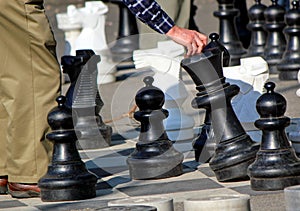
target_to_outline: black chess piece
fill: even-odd
[[[116,42],[111,48],[112,56],[113,60],[117,62],[124,61],[131,61],[132,59],[132,55],[133,51],[139,49],[139,43],[138,28],[135,16],[131,13],[122,0],[109,0],[109,3],[110,2],[117,5],[119,9],[119,19],[118,36]]]
[[[211,126],[211,119],[210,114],[211,112],[209,107],[207,107],[206,110],[204,122],[203,126],[202,126],[200,134],[193,141],[193,147],[195,154],[195,160],[198,162],[205,162],[209,160],[214,151],[216,143],[213,137],[214,137],[213,130]],[[226,48],[218,41],[219,39],[219,35],[215,33],[211,33],[209,37],[211,41],[206,46],[203,51],[209,51],[213,49],[217,49],[221,52],[223,52],[223,61],[222,66],[225,67],[229,66],[230,62],[230,55]],[[200,158],[201,152],[202,153],[201,160]],[[208,154],[205,152],[208,151]]]
[[[255,56],[259,56],[263,57],[264,55],[266,41],[267,33],[264,29],[265,20],[264,13],[264,12],[267,7],[267,6],[261,3],[261,0],[255,0],[255,4],[249,8],[249,12],[248,13],[250,21],[250,22],[247,26],[248,28],[251,32],[251,39],[247,54],[247,57]]]
[[[96,55],[93,50],[76,50],[76,56],[62,56],[61,62],[64,73],[68,73],[71,83],[71,84],[66,94],[67,100],[66,105],[73,110],[74,120],[76,122],[75,126],[76,130],[81,132],[81,136],[78,142],[78,149],[91,149],[102,148],[110,145],[111,141],[112,128],[104,123],[99,113],[104,104],[101,99],[97,85],[97,64],[100,60],[100,56]]]
[[[52,131],[45,136],[54,143],[52,162],[49,164],[47,173],[39,180],[38,185],[41,190],[41,197],[42,201],[59,201],[80,200],[96,197],[96,187],[97,177],[86,169],[85,165],[82,161],[76,147],[77,136],[74,130],[73,123],[72,113],[71,109],[65,106],[65,97],[60,95],[57,99],[58,106],[51,110],[48,115],[48,122],[52,130]]]
[[[286,25],[284,21],[285,9],[285,8],[277,4],[277,0],[270,0],[272,1],[272,5],[268,6],[265,11],[264,13],[265,19],[265,29],[267,32],[267,38],[265,48],[265,52],[264,57],[267,62],[269,66],[269,72],[272,74],[278,74],[277,65],[280,61],[282,58],[286,45],[286,39],[283,33],[283,30]]]
[[[182,174],[182,168],[183,154],[175,150],[165,131],[163,124],[163,120],[168,116],[168,111],[162,108],[165,100],[164,93],[158,88],[152,85],[154,79],[150,76],[144,78],[144,83],[147,85],[138,91],[135,98],[136,103],[139,108],[139,111],[135,112],[134,117],[137,121],[141,122],[141,129],[138,142],[134,151],[128,158],[127,161],[129,168],[130,175],[132,179],[157,179],[177,176]]]
[[[277,66],[277,68],[279,72],[279,79],[282,80],[297,80],[298,71],[300,70],[300,18],[299,1],[293,0],[292,3],[292,9],[291,9],[286,13],[285,18],[285,19],[287,26],[284,30],[285,35],[286,33],[287,39],[287,44],[286,49],[284,52],[282,60],[281,60]]]
[[[293,148],[285,133],[285,129],[290,123],[290,118],[284,116],[286,109],[286,100],[281,94],[274,92],[275,85],[272,81],[265,84],[267,92],[258,98],[256,107],[261,119],[256,120],[254,125],[262,131],[261,145],[255,161],[249,167],[248,172],[250,179],[252,189],[261,191],[266,190],[281,190],[289,186],[300,184],[300,159],[297,157]]]
[[[223,44],[230,54],[231,59],[230,66],[237,65],[241,64],[240,63],[240,58],[246,55],[247,51],[243,48],[241,41],[240,41],[238,36],[235,22],[235,18],[239,15],[239,10],[235,8],[234,7],[234,0],[217,0],[219,5],[219,10],[214,12],[214,16],[218,18],[219,18],[219,26],[220,42]]]
[[[223,76],[222,61],[223,52],[218,48],[209,48],[203,50],[203,53],[182,60],[181,65],[191,77],[195,84],[198,91],[197,95],[192,102],[192,106],[197,109],[202,108],[206,109],[207,114],[211,120],[211,125],[213,129],[213,137],[211,137],[216,144],[216,148],[214,154],[209,163],[210,167],[214,171],[216,176],[219,181],[227,181],[235,179],[242,179],[247,177],[247,167],[254,161],[259,145],[251,140],[251,138],[247,135],[233,110],[231,103],[231,99],[239,93],[239,87],[235,85],[231,85],[225,81],[225,77]]]

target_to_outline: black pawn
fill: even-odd
[[[132,179],[156,179],[172,177],[182,174],[182,168],[183,154],[175,150],[165,131],[163,124],[163,120],[168,116],[168,110],[162,109],[165,100],[164,93],[158,88],[152,85],[154,79],[149,76],[144,78],[144,83],[147,85],[138,91],[135,98],[136,103],[139,108],[139,111],[135,112],[134,117],[137,121],[141,122],[141,129],[138,142],[134,151],[128,158],[127,161],[129,168],[130,175]]]
[[[102,148],[110,145],[111,141],[112,128],[104,123],[101,116],[99,114],[103,105],[97,86],[97,64],[100,60],[100,56],[96,55],[93,50],[76,50],[76,56],[63,56],[61,60],[63,71],[68,74],[71,82],[71,84],[66,94],[67,100],[66,105],[74,111],[75,129],[81,132],[81,136],[78,143],[78,148],[83,149],[91,149]]]
[[[41,197],[42,201],[60,201],[79,200],[91,198],[96,196],[96,187],[97,177],[86,169],[85,165],[82,161],[76,147],[77,136],[74,130],[73,124],[72,111],[65,106],[65,97],[60,95],[57,99],[58,107],[52,109],[48,115],[48,122],[53,132],[48,133],[46,137],[54,143],[52,162],[49,164],[47,173],[39,180],[38,185],[41,190]]]
[[[283,30],[286,26],[284,21],[285,9],[285,8],[277,4],[277,0],[270,0],[272,1],[272,5],[268,6],[265,11],[264,14],[266,22],[265,25],[265,29],[267,32],[267,39],[265,47],[265,51],[264,58],[267,62],[269,66],[269,72],[272,74],[278,74],[277,65],[280,61],[282,58],[286,45],[286,39],[284,33],[283,35]]]
[[[251,39],[247,55],[248,57],[255,56],[259,56],[263,57],[264,55],[266,41],[267,33],[264,29],[265,20],[264,13],[265,9],[267,8],[266,5],[262,4],[260,0],[255,0],[255,4],[251,7],[250,8],[248,13],[250,21],[250,22],[247,26],[248,28],[251,32]]]
[[[285,129],[290,123],[290,118],[284,116],[286,109],[286,101],[284,97],[278,93],[274,92],[275,85],[273,82],[269,82],[264,85],[268,93],[263,94],[257,101],[256,107],[261,118],[255,121],[255,126],[261,130],[262,130],[262,134],[261,145],[254,163],[249,166],[248,173],[250,177],[252,189],[261,191],[266,190],[281,190],[289,186],[300,184],[300,161],[297,157],[294,150],[291,146],[291,144],[286,135]]]
[[[226,181],[236,179],[242,179],[247,177],[247,168],[255,159],[256,153],[259,147],[259,145],[251,140],[244,130],[232,108],[231,100],[239,91],[239,87],[225,82],[225,78],[223,74],[222,64],[223,52],[220,48],[205,48],[202,54],[196,55],[182,60],[181,65],[191,77],[196,85],[196,89],[198,90],[197,96],[192,102],[192,106],[197,109],[202,108],[206,109],[206,115],[210,118],[213,131],[211,139],[217,144],[214,154],[209,163],[211,169],[215,172],[216,178],[220,181]]]
[[[240,58],[246,55],[247,51],[243,48],[241,41],[240,41],[238,36],[235,22],[235,18],[239,15],[239,10],[235,8],[234,7],[234,0],[217,0],[219,5],[219,10],[214,12],[214,16],[218,18],[219,18],[219,26],[220,42],[223,44],[230,54],[231,59],[230,66],[237,65],[241,64],[240,63]]]
[[[286,34],[288,42],[287,43],[286,49],[283,55],[283,57],[279,64],[277,66],[279,73],[279,79],[282,80],[297,80],[297,76],[298,72],[300,69],[300,18],[299,1],[294,0],[293,2],[292,0],[292,9],[291,9],[286,13],[285,18],[285,19],[287,26],[284,30],[285,35]]]
[[[113,58],[114,61],[119,62],[125,60],[131,60],[133,51],[139,49],[139,43],[138,28],[135,16],[131,13],[122,0],[111,0],[108,2],[110,2],[117,5],[119,9],[119,19],[118,36],[116,42],[112,47],[111,50]]]

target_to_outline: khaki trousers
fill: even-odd
[[[188,28],[189,26],[189,22],[191,7],[191,0],[156,0],[163,10],[170,16],[177,26],[183,27],[184,28]],[[158,41],[162,41],[167,39],[165,35],[162,35],[156,32],[142,22],[138,21],[139,30],[140,38],[140,48],[142,49],[155,48],[157,47],[157,43]],[[150,34],[144,34],[146,33],[152,33]]]
[[[52,147],[50,142],[45,140],[45,134],[49,129],[47,122],[47,115],[50,110],[58,104],[54,101],[60,92],[60,70],[55,53],[55,46],[56,44],[43,8],[43,0],[0,0],[0,30],[1,34],[0,43],[0,175],[8,175],[9,182],[36,183],[46,172]]]

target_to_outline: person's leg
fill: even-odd
[[[5,1],[1,0],[0,5],[1,9],[0,14],[0,30],[3,36],[0,42],[1,55],[0,58],[0,70],[1,102],[8,114],[7,153],[6,172],[0,169],[3,173],[7,172],[9,182],[18,183],[37,183],[41,176],[45,175],[49,161],[49,148],[44,145],[50,146],[45,139],[45,134],[49,129],[47,122],[47,114],[52,108],[56,106],[55,98],[58,96],[60,88],[60,69],[55,54],[55,41],[44,12],[42,0],[25,0]]]

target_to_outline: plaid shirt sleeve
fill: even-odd
[[[124,3],[133,14],[139,19],[143,22],[148,25],[154,30],[162,34],[164,34],[168,32],[174,25],[174,23],[172,19],[163,11],[158,3],[154,0],[123,0]]]

